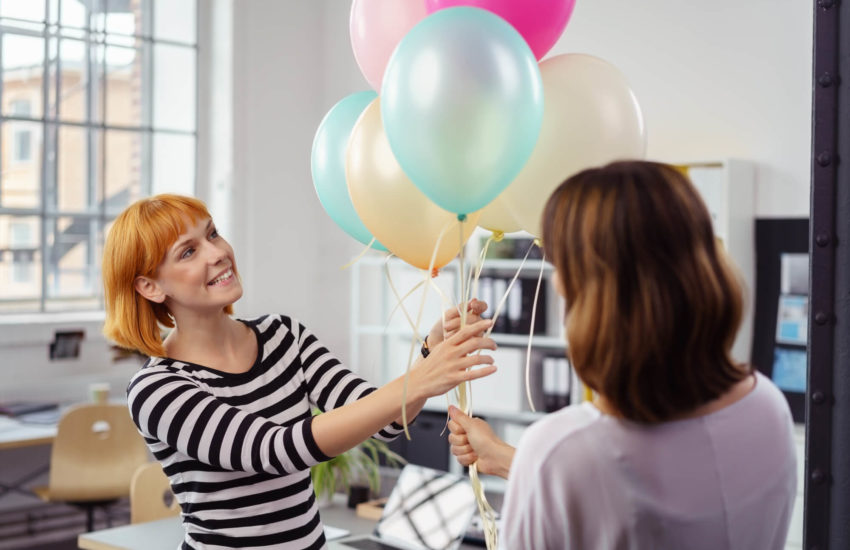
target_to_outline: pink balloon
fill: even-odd
[[[560,37],[572,13],[576,0],[424,0],[429,14],[444,8],[463,6],[470,6],[485,9],[501,17],[511,24],[525,39],[538,61],[547,53]]]
[[[350,37],[355,58],[364,76],[373,89],[380,92],[383,76],[390,57],[398,43],[408,31],[427,15],[424,0],[353,0],[350,15]]]

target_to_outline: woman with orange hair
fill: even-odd
[[[182,548],[324,548],[325,540],[310,477],[310,466],[346,451],[370,437],[388,440],[398,435],[405,380],[398,378],[377,390],[343,366],[304,325],[287,316],[274,314],[246,320],[231,317],[233,303],[243,295],[232,247],[218,233],[205,205],[196,199],[174,195],[161,195],[135,202],[116,219],[106,241],[103,264],[106,310],[105,334],[121,346],[148,354],[150,358],[132,379],[127,390],[130,413],[156,459],[161,462],[181,507],[186,534]],[[471,352],[496,348],[493,341],[480,335],[491,323],[478,317],[486,305],[478,302],[469,304],[473,322],[461,329],[457,312],[449,312],[445,327],[438,322],[427,337],[430,351],[417,361],[409,375],[406,411],[408,419],[416,415],[428,397],[443,394],[461,382],[494,373],[491,357]],[[161,325],[172,329],[164,340],[160,336]],[[313,417],[310,410],[315,406],[326,413]]]
[[[502,514],[504,548],[541,550],[574,548],[652,550],[782,549],[784,545],[796,492],[796,463],[790,411],[782,394],[769,379],[729,357],[742,314],[742,289],[713,234],[710,216],[693,184],[675,168],[657,163],[633,161],[586,170],[567,179],[548,199],[543,216],[543,241],[546,255],[555,266],[555,288],[565,299],[568,355],[580,379],[595,392],[595,399],[548,415],[527,429],[516,450],[497,438],[484,420],[471,418],[452,407],[449,440],[460,464],[477,462],[479,471],[509,478]]]

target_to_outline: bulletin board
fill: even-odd
[[[808,367],[808,355],[807,344],[808,337],[809,249],[809,222],[807,218],[788,219],[757,219],[755,229],[756,259],[756,283],[752,356],[751,360],[755,368],[769,378],[782,390],[788,401],[795,422],[801,423],[805,421],[805,397]]]

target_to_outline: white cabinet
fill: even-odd
[[[695,186],[700,192],[712,217],[715,234],[724,244],[740,275],[744,288],[744,310],[741,326],[732,351],[733,357],[738,361],[749,362],[751,353],[755,288],[755,247],[754,236],[755,202],[755,168],[752,162],[735,159],[729,159],[719,162],[692,163],[683,165]]]

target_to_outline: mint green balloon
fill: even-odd
[[[345,175],[345,165],[348,140],[356,122],[363,111],[378,95],[373,91],[356,92],[345,97],[332,107],[320,123],[313,141],[311,156],[311,169],[313,181],[319,199],[326,212],[345,232],[364,244],[369,244],[374,238],[359,218],[350,197]],[[376,239],[372,247],[383,251],[387,250]]]
[[[387,137],[394,156],[405,173],[422,192],[443,209],[460,214],[475,212],[494,199],[519,173],[532,153],[541,128],[543,115],[543,86],[535,56],[521,35],[506,21],[488,11],[472,7],[455,7],[438,11],[422,20],[400,41],[387,66],[381,89],[381,113]]]

